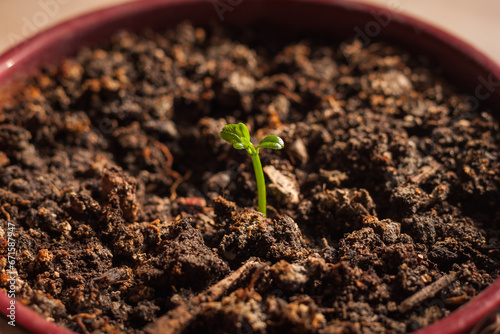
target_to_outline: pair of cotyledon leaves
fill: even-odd
[[[238,124],[230,124],[225,126],[220,133],[221,138],[230,143],[234,145],[232,146],[237,149],[246,149],[249,154],[257,153],[259,148],[266,148],[278,150],[283,148],[284,144],[283,140],[279,137],[275,135],[269,135],[262,139],[259,143],[255,149],[253,145],[250,140],[250,136],[249,131],[245,124],[240,123]]]

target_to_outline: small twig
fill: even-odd
[[[232,285],[253,270],[258,269],[262,267],[262,263],[255,261],[249,261],[226,277],[205,291],[197,295],[190,300],[189,304],[182,304],[178,306],[159,318],[153,323],[145,328],[145,332],[149,334],[172,334],[181,332],[202,309],[206,303],[215,301],[222,297],[229,289]]]
[[[1,213],[3,214],[8,222],[10,222],[11,218],[9,213],[8,212],[8,211],[4,208],[9,206],[9,203],[5,203],[1,205],[0,208]]]
[[[156,140],[153,141],[154,145],[160,149],[164,155],[166,159],[166,166],[168,170],[171,170],[172,169],[173,161],[173,156],[167,146],[160,142]]]
[[[250,290],[254,290],[254,287],[257,280],[260,275],[261,275],[265,268],[264,266],[261,266],[256,269],[251,278],[250,281],[248,288]]]
[[[77,319],[76,317],[76,321],[78,325],[84,334],[90,334],[90,333],[87,329],[84,323],[83,322],[82,318],[78,317]]]
[[[418,304],[423,301],[436,295],[441,290],[449,285],[457,279],[460,273],[461,272],[453,272],[443,276],[436,281],[417,292],[403,301],[398,308],[399,312],[404,313],[411,309]]]
[[[417,184],[421,183],[421,182],[426,180],[429,177],[435,174],[436,171],[440,169],[436,162],[435,166],[434,164],[430,166],[425,166],[419,170],[419,174],[410,177],[411,181]]]
[[[75,315],[69,317],[73,320],[77,318],[88,319],[93,319],[100,315],[102,312],[103,311],[99,310],[94,314],[84,313],[79,313]]]
[[[302,101],[301,97],[298,95],[294,93],[289,91],[289,90],[282,86],[278,86],[278,91],[284,95],[286,97],[292,100],[297,103],[301,103]]]
[[[90,334],[90,333],[87,329],[84,323],[83,324],[83,319],[94,319],[101,314],[103,313],[101,312],[103,311],[99,310],[94,314],[85,313],[81,313],[71,316],[71,320],[76,321],[78,325],[84,334]]]
[[[187,180],[191,177],[193,171],[189,170],[184,174],[184,176],[177,178],[172,185],[170,189],[171,195],[169,199],[172,201],[176,199],[177,198],[177,194],[176,191],[179,185],[183,182]]]

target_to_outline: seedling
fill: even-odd
[[[258,194],[258,210],[266,216],[266,194],[265,181],[261,162],[259,156],[259,152],[260,148],[266,148],[278,150],[284,148],[284,143],[282,139],[275,135],[269,135],[262,139],[256,147],[251,143],[249,131],[245,124],[241,123],[237,124],[230,124],[225,126],[220,133],[221,138],[230,143],[233,144],[233,147],[240,150],[245,149],[250,156],[253,164],[256,179]]]

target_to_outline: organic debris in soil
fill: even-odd
[[[427,326],[469,301],[499,276],[499,125],[487,110],[469,105],[466,97],[444,80],[438,67],[425,58],[383,43],[364,46],[358,41],[344,42],[261,26],[254,29],[228,29],[217,26],[197,27],[184,23],[166,32],[120,33],[102,46],[85,50],[55,66],[47,67],[26,82],[24,90],[3,101],[0,125],[0,246],[1,287],[8,290],[8,225],[15,226],[17,298],[38,313],[78,333],[163,333],[167,325],[173,332],[340,333],[403,333]],[[254,211],[256,188],[249,160],[219,138],[222,126],[239,121],[247,123],[258,140],[266,133],[284,137],[285,149],[278,152],[260,152],[268,179],[269,219]]]

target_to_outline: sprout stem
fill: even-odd
[[[262,167],[258,152],[258,149],[256,149],[254,154],[250,154],[253,165],[256,179],[258,195],[258,211],[262,213],[266,216],[266,189],[264,176]]]

